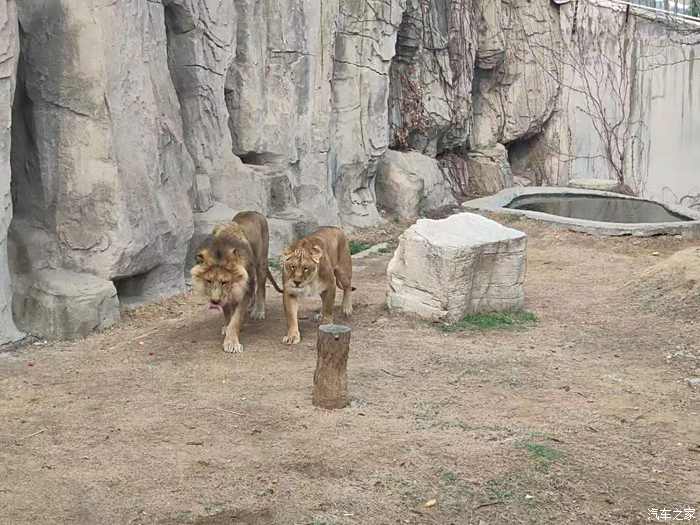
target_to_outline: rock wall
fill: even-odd
[[[380,191],[383,209],[414,216],[455,201],[447,187],[458,193],[492,192],[513,184],[567,183],[571,172],[602,171],[581,159],[596,147],[577,107],[574,74],[560,63],[578,16],[584,43],[603,37],[603,45],[586,47],[591,61],[604,45],[620,46],[620,12],[579,1],[559,6],[549,0],[122,0],[113,3],[101,0],[0,0],[1,99],[4,105],[0,158],[5,204],[0,227],[0,343],[19,337],[8,308],[14,301],[14,319],[22,330],[50,336],[79,336],[117,320],[118,307],[181,291],[194,246],[217,224],[243,209],[258,209],[270,219],[272,254],[319,224],[341,224],[348,228],[377,224],[383,220],[377,208],[376,177],[391,175]],[[660,128],[665,101],[677,98],[683,136],[675,143],[659,132],[641,153],[651,173],[669,156],[682,172],[698,162],[690,141],[696,140],[697,73],[686,59],[668,79],[659,72],[636,73],[632,119],[647,115]],[[660,36],[657,22],[635,21],[635,36],[649,47]],[[679,45],[665,56],[690,58],[688,47]],[[71,323],[66,327],[46,312],[57,311]],[[81,323],[86,307],[100,314]],[[574,13],[574,4],[586,5],[589,12]]]
[[[12,156],[12,174],[15,215],[11,229],[11,264],[19,281],[33,280],[33,274],[50,268],[90,274],[113,285],[126,301],[135,298],[149,299],[181,290],[184,286],[183,263],[193,231],[191,197],[194,165],[184,142],[181,109],[168,71],[164,6],[143,0],[114,3],[26,0],[18,4],[21,44],[18,92],[15,99]],[[31,309],[16,320],[27,331],[35,330]],[[18,287],[14,292],[21,295],[25,287]]]
[[[11,111],[16,85],[16,70],[19,53],[19,45],[16,6],[14,0],[0,0],[0,199],[2,203],[0,207],[0,344],[18,339],[21,335],[17,329],[13,320],[11,307],[12,301],[12,287],[7,254],[7,233],[12,218],[11,181],[11,169],[10,165],[11,147]]]

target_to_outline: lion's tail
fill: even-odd
[[[269,268],[267,268],[267,276],[270,281],[277,292],[282,293],[283,293],[283,291],[276,282]]]

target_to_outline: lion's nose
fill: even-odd
[[[211,299],[211,301],[210,302],[215,305],[218,305],[220,302],[220,300],[216,299]]]
[[[301,281],[294,280],[294,284],[297,286],[299,286],[301,283]]]

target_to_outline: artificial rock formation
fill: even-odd
[[[192,232],[191,190],[193,179],[193,165],[184,143],[180,108],[168,68],[163,7],[150,2],[134,3],[127,10],[122,3],[102,4],[26,0],[18,5],[22,33],[18,91],[14,105],[12,172],[15,215],[11,231],[16,271],[25,275],[49,269],[58,269],[90,275],[132,288],[137,280],[140,288],[134,292],[148,298],[180,291],[184,285],[183,264]],[[29,325],[32,312],[26,310],[26,317],[16,314],[20,325]]]
[[[375,186],[375,190],[378,208],[389,217],[396,219],[411,219],[419,217],[424,212],[436,209],[449,204],[456,204],[456,200],[445,176],[437,160],[428,157],[416,152],[408,152],[388,151],[380,161]]]
[[[7,255],[7,234],[12,216],[10,154],[11,156],[11,110],[16,84],[16,70],[19,51],[18,31],[16,9],[14,0],[0,0],[0,198],[2,202],[0,214],[0,344],[18,339],[21,335],[15,325],[12,315],[12,287]]]
[[[526,267],[526,234],[475,214],[461,213],[442,220],[420,220],[401,235],[398,247],[387,269],[388,283],[387,305],[390,310],[415,314],[426,319],[455,322],[467,314],[521,309],[524,299],[523,285]]]
[[[392,146],[415,149],[433,157],[439,153],[462,147],[467,143],[471,132],[471,96],[475,61],[478,17],[475,0],[436,2],[425,2],[421,0],[408,0],[397,35],[396,50],[390,73],[391,87],[389,114]]]
[[[469,175],[469,187],[472,192],[478,194],[491,194],[513,185],[513,179],[510,165],[508,161],[508,154],[506,148],[500,144],[494,144],[496,145],[469,152],[467,156],[467,168]]]
[[[14,279],[17,304],[23,304],[32,279],[43,282],[69,271],[115,286],[120,304],[132,304],[183,290],[191,252],[215,221],[229,220],[238,210],[255,209],[269,217],[273,254],[316,225],[370,226],[379,223],[376,188],[386,205],[386,188],[377,178],[392,157],[424,155],[425,173],[407,170],[424,181],[423,193],[412,183],[395,186],[393,201],[412,201],[410,216],[450,200],[434,165],[436,159],[458,193],[492,192],[514,183],[567,183],[570,170],[579,171],[595,140],[575,108],[586,107],[567,87],[570,75],[558,59],[574,31],[574,2],[559,6],[549,0],[253,0],[83,0],[0,0],[0,101],[4,110],[0,132],[0,196],[6,200],[0,223],[0,343],[20,337],[9,313]],[[681,60],[692,46],[634,11],[635,23],[627,23],[628,15],[597,0],[578,12],[578,34],[591,61],[602,52],[596,41],[619,47],[620,34],[671,43],[663,58],[673,73],[672,89],[666,89],[664,69],[645,63],[635,72],[633,122],[645,122],[649,112],[660,130],[667,107],[678,113],[680,137],[668,145],[661,135],[650,142],[687,173],[697,164],[697,149],[686,145],[698,126],[690,108],[700,81],[691,82],[700,71]],[[652,166],[650,143],[636,141],[634,157]],[[14,313],[19,327],[34,331],[30,309]],[[32,295],[61,289],[58,282],[33,288]],[[625,65],[644,55],[627,45]],[[105,322],[118,314],[111,303]],[[63,303],[70,310],[70,293]]]
[[[29,332],[51,338],[72,339],[88,336],[93,331],[107,328],[119,319],[119,301],[116,288],[111,281],[97,278],[88,274],[56,270],[41,270],[15,277],[15,290],[13,306],[15,316],[23,321],[23,328]]]

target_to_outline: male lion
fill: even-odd
[[[221,333],[225,336],[223,347],[224,352],[242,352],[242,346],[239,340],[241,327],[250,305],[252,309],[252,319],[265,319],[265,285],[268,277],[277,291],[282,292],[269,271],[268,264],[269,235],[267,222],[264,216],[256,212],[241,212],[236,215],[230,223],[215,227],[210,237],[202,243],[197,252],[197,262],[191,271],[195,291],[209,299],[209,308],[217,310],[224,314],[225,322]]]
[[[301,339],[298,323],[298,297],[320,293],[322,299],[321,324],[333,323],[333,309],[335,300],[336,286],[343,289],[342,312],[347,316],[352,315],[352,263],[348,241],[341,229],[333,227],[322,227],[310,235],[296,242],[286,249],[282,256],[283,268],[283,302],[287,323],[287,334],[282,341],[290,345],[299,343]]]

